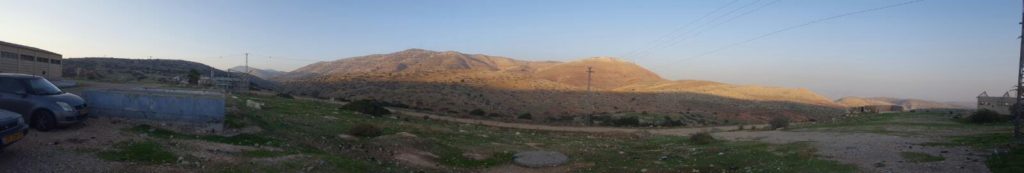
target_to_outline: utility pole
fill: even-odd
[[[587,85],[587,96],[586,101],[588,109],[587,116],[587,124],[589,125],[593,125],[593,119],[592,121],[593,114],[595,111],[594,109],[595,107],[592,100],[592,90],[591,92],[592,84],[592,74],[595,72],[592,70],[592,66],[587,66],[587,80],[588,78]]]
[[[1020,51],[1018,74],[1018,80],[1016,92],[1016,102],[1013,107],[1014,111],[1013,110],[1014,137],[1017,143],[1024,143],[1024,136],[1021,132],[1021,115],[1024,110],[1024,106],[1020,105],[1024,100],[1024,86],[1021,84],[1024,83],[1024,4],[1022,4],[1022,20],[1019,24],[1021,25],[1021,36],[1018,38],[1021,40]]]
[[[245,72],[243,78],[243,85],[238,87],[247,87],[242,89],[248,92],[250,82],[249,81],[249,75],[250,71],[248,61],[249,52],[248,54],[246,51],[245,56]]]

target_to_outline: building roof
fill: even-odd
[[[8,46],[35,51],[46,53],[59,56],[63,56],[62,55],[57,53],[42,49],[29,46],[22,45],[18,44],[1,41],[0,40],[0,45]]]

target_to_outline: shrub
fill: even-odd
[[[378,116],[391,114],[390,110],[385,109],[382,103],[376,101],[370,100],[358,100],[360,101],[351,102],[341,107],[341,109],[349,110],[358,112],[374,116]]]
[[[382,133],[381,129],[374,125],[370,124],[359,124],[349,129],[348,134],[351,135],[359,137],[376,137],[382,135]]]
[[[706,132],[702,132],[691,135],[689,139],[691,143],[699,145],[704,145],[712,143],[716,141],[712,135],[710,133]]]
[[[985,109],[979,109],[979,110],[975,112],[969,117],[969,121],[973,123],[990,123],[1002,121],[1003,118],[996,112],[991,110]]]
[[[289,99],[294,99],[294,98],[291,94],[285,93],[280,93],[276,94],[276,96]]]
[[[488,116],[491,117],[500,117],[503,115],[496,113],[489,113]]]
[[[521,119],[532,119],[532,114],[528,113],[524,113],[517,116],[519,117],[516,118]]]
[[[776,129],[788,127],[790,121],[788,118],[784,117],[777,117],[773,119],[768,123],[770,124],[772,129]]]
[[[624,117],[616,119],[612,121],[612,125],[617,126],[638,126],[639,124],[639,119],[640,118],[631,116],[629,117]]]
[[[475,109],[469,112],[471,113],[469,114],[477,116],[482,116],[486,115],[486,112],[480,109]]]

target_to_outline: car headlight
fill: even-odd
[[[72,111],[74,110],[73,107],[72,107],[68,104],[64,102],[55,102],[65,111]]]

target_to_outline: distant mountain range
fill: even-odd
[[[916,99],[906,99],[883,97],[871,97],[867,98],[855,97],[844,97],[836,100],[836,103],[849,107],[855,107],[871,105],[895,105],[904,107],[905,110],[924,109],[969,109],[973,108],[970,103],[962,103],[940,102],[931,101]]]
[[[257,68],[250,66],[249,68],[248,66],[249,74],[250,74],[254,76],[259,77],[263,79],[270,79],[284,74],[288,72],[279,71],[271,69],[263,69]],[[235,67],[229,68],[228,71],[235,72],[243,72],[243,74],[246,70],[246,66],[237,66]]]
[[[682,80],[677,81],[667,80],[641,66],[625,61],[608,57],[598,57],[566,62],[546,61],[527,61],[498,56],[462,53],[453,51],[434,51],[419,49],[410,49],[404,51],[355,57],[326,62],[314,63],[272,79],[283,83],[287,92],[317,96],[355,99],[370,98],[407,104],[415,107],[428,108],[446,112],[467,112],[474,109],[480,109],[505,115],[527,113],[549,117],[572,116],[594,113],[611,113],[642,112],[664,114],[677,114],[689,112],[700,112],[722,118],[744,121],[763,121],[776,116],[785,116],[799,120],[815,119],[842,114],[843,106],[810,90],[759,86],[745,86],[706,81]],[[596,93],[586,94],[588,79],[587,67],[592,67],[591,88]]]

